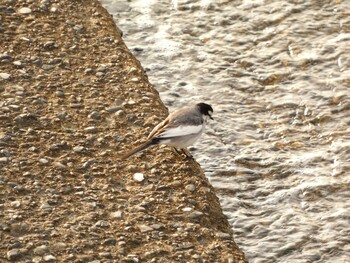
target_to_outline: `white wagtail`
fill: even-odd
[[[156,126],[149,135],[146,142],[127,153],[121,159],[125,159],[153,145],[162,144],[174,147],[177,149],[181,149],[183,153],[185,153],[188,158],[189,156],[184,149],[185,148],[191,145],[199,138],[203,131],[208,118],[213,119],[211,115],[213,111],[212,107],[208,104],[204,103],[200,103],[182,108],[172,113],[163,121]]]

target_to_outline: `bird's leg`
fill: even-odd
[[[193,157],[190,152],[186,149],[182,148],[181,150],[184,155],[186,156],[185,159],[193,159]]]
[[[174,151],[175,150],[177,154],[181,155],[185,155],[185,158],[183,159],[193,159],[193,157],[188,150],[187,150],[183,148],[182,147],[179,151],[178,149],[174,147]]]
[[[183,153],[181,152],[175,147],[173,147],[173,148],[177,154],[181,155]]]

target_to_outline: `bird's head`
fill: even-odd
[[[201,114],[208,117],[213,120],[212,116],[210,115],[213,113],[213,109],[212,109],[211,105],[204,103],[198,103],[197,106]]]

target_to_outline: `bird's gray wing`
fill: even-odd
[[[158,124],[152,131],[148,137],[148,139],[156,138],[173,137],[187,135],[197,133],[202,129],[203,123],[204,121],[199,111],[192,107],[188,107],[174,112],[168,116],[165,120]]]
[[[169,115],[166,119],[161,122],[156,126],[154,128],[148,136],[147,140],[157,137],[157,134],[161,133],[164,129],[169,123]]]

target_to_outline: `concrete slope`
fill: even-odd
[[[158,121],[167,116],[167,111],[139,63],[124,44],[117,28],[109,15],[100,5],[98,1],[80,1],[62,0],[58,1],[8,0],[0,3],[0,14],[2,22],[0,27],[0,261],[45,262],[245,262],[244,255],[237,247],[232,237],[232,231],[222,211],[214,190],[195,161],[191,160],[184,161],[168,147],[154,147],[125,161],[120,161],[120,156],[126,151],[141,142]],[[144,178],[136,178],[134,173],[142,173]]]

